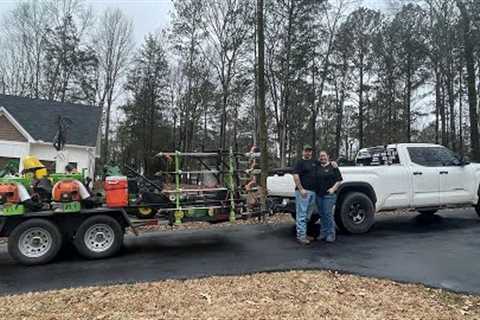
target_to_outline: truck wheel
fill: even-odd
[[[124,232],[118,221],[109,216],[103,215],[90,217],[82,223],[76,232],[74,242],[75,247],[82,256],[88,259],[98,259],[112,256],[119,251],[123,243]]]
[[[418,210],[418,212],[422,215],[428,216],[432,216],[437,212],[439,211],[435,209],[431,210]]]
[[[373,225],[375,220],[374,213],[375,215],[374,205],[371,199],[363,193],[357,192],[348,193],[338,204],[339,208],[335,214],[335,220],[338,227],[343,231],[354,234],[359,234],[368,232]]]
[[[53,260],[57,255],[62,246],[62,236],[57,226],[53,223],[44,219],[31,219],[19,224],[11,233],[8,240],[8,251],[12,258],[24,265],[34,265],[45,264]]]

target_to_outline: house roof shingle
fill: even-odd
[[[99,107],[89,106],[79,104],[65,103],[36,99],[5,95],[0,95],[0,107],[4,107],[27,132],[36,140],[40,140],[46,142],[53,142],[58,127],[57,122],[59,116],[68,117],[72,122],[67,132],[67,144],[86,146],[96,146],[98,131],[100,126],[101,116],[101,110]]]

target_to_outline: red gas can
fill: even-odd
[[[128,206],[128,182],[127,177],[123,176],[111,176],[106,178],[104,182],[104,187],[106,198],[106,203],[107,207],[111,208],[115,208],[124,207]]]

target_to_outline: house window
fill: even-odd
[[[19,170],[19,166],[20,160],[19,158],[1,157],[0,158],[0,169],[1,171],[4,167],[5,169],[7,165],[11,166],[15,169],[18,174]]]

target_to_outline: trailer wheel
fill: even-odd
[[[337,204],[338,208],[335,213],[335,221],[340,230],[354,234],[359,234],[368,232],[375,222],[375,211],[373,202],[366,194],[359,192],[353,192],[345,195],[339,203]]]
[[[74,244],[80,255],[88,259],[97,259],[109,257],[115,255],[120,249],[123,243],[124,231],[118,221],[109,216],[103,215],[99,215],[97,216],[93,216],[84,221],[77,230],[75,235]]]
[[[34,265],[45,264],[53,260],[57,255],[62,246],[62,236],[56,224],[44,219],[31,219],[19,224],[11,233],[8,240],[8,251],[12,258],[22,264],[27,265]]]

